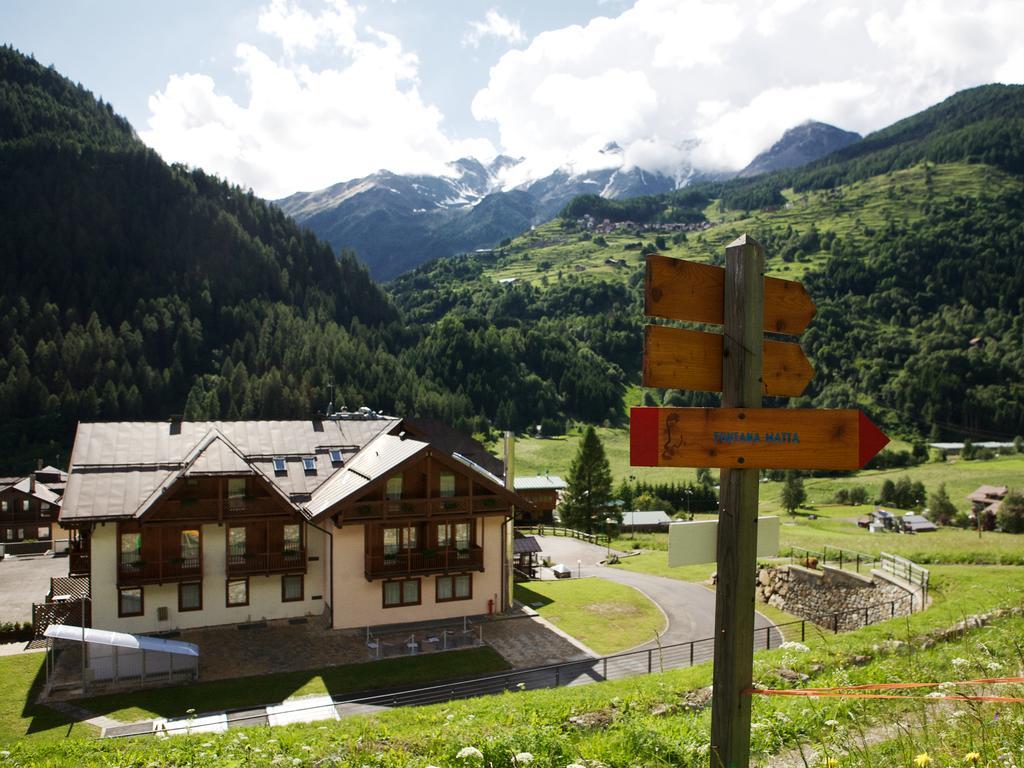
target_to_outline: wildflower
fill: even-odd
[[[990,671],[996,671],[1001,670],[1003,665],[996,661],[991,661],[986,664],[986,668]]]
[[[463,748],[457,753],[456,757],[459,759],[478,758],[482,759],[484,754],[478,749],[472,746],[468,746]]]
[[[945,694],[939,691],[935,691],[927,694],[927,698],[944,698]]]
[[[825,768],[837,768],[839,765],[839,760],[834,757],[828,757],[823,764]]]
[[[930,765],[934,760],[929,756],[927,752],[924,752],[917,755],[914,759],[914,764],[920,768]]]
[[[952,667],[959,669],[968,666],[970,663],[970,661],[961,657],[958,657],[951,660]]]
[[[837,720],[833,719],[828,719],[830,720],[826,720],[824,724],[829,727],[836,727],[840,724]]]
[[[11,753],[9,750],[0,750],[0,757],[5,758],[9,757]]]
[[[522,752],[515,754],[514,761],[516,765],[526,765],[533,761],[534,757],[533,757],[532,753],[526,752]]]
[[[973,751],[964,755],[963,760],[964,762],[972,764],[976,764],[980,761],[981,757],[980,753]]]
[[[786,650],[791,650],[803,653],[810,651],[809,647],[801,643],[793,641],[787,641],[782,643],[779,647]]]
[[[566,768],[587,768],[583,765],[578,763],[571,763],[566,766]]]

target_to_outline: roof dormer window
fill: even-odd
[[[330,460],[332,464],[342,464],[342,453],[340,449],[330,449],[329,452]]]
[[[303,457],[302,462],[304,471],[308,473],[312,473],[316,471],[316,461],[314,457]]]
[[[286,472],[286,460],[282,457],[275,457],[273,460],[273,467],[275,474],[282,474]]]

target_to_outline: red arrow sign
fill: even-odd
[[[859,410],[665,408],[633,407],[630,414],[630,465],[638,466],[851,470],[862,468],[890,440]]]
[[[718,334],[680,329],[657,325],[646,326],[642,386],[702,391],[722,391],[723,383],[722,373],[723,337]],[[764,340],[763,346],[762,380],[764,396],[800,397],[815,372],[799,345],[791,342]]]
[[[724,303],[725,269],[721,267],[652,254],[647,257],[645,296],[645,314],[683,321],[721,325],[724,321]],[[766,277],[764,281],[764,330],[791,335],[799,335],[806,328],[816,311],[815,304],[802,284],[798,282]]]

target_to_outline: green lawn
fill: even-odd
[[[600,684],[550,690],[516,692],[425,707],[400,708],[329,724],[320,723],[151,740],[115,741],[77,740],[46,744],[23,740],[10,746],[9,764],[40,766],[188,766],[229,765],[259,768],[282,765],[371,765],[386,768],[433,765],[451,768],[478,765],[513,768],[513,755],[524,750],[535,756],[530,768],[562,768],[571,763],[699,768],[708,765],[709,709],[693,711],[680,705],[688,693],[711,683],[710,663],[692,668]],[[783,649],[755,654],[754,679],[764,686],[793,687],[778,674],[784,668],[809,675],[808,686],[951,679],[992,675],[992,663],[1013,675],[1019,664],[1019,639],[1024,633],[1024,618],[1007,616],[982,627],[926,643],[924,638],[969,616],[998,606],[1019,608],[1024,590],[1024,568],[943,566],[935,568],[935,606],[927,611],[844,634],[808,637],[808,653]],[[937,757],[933,767],[963,765],[963,753],[976,746],[985,753],[981,765],[1002,765],[994,755],[1002,747],[1017,753],[1024,742],[1017,709],[988,704],[930,707],[916,701],[878,701],[757,696],[753,701],[752,753],[756,764],[796,746],[824,746],[834,755],[874,722],[909,722],[913,726],[903,750],[892,754],[892,744],[879,745],[876,760],[868,752],[842,757],[841,765],[912,765],[913,755],[927,750]],[[483,760],[457,758],[459,750],[471,746],[483,751]],[[594,726],[569,721],[580,715],[594,716]],[[945,741],[946,728],[957,726],[956,741]],[[949,717],[952,711],[965,711],[966,717]],[[1021,695],[1010,686],[1001,690]]]
[[[30,738],[34,740],[54,740],[70,736],[79,737],[97,735],[94,728],[81,724],[74,724],[71,719],[45,707],[29,704],[36,690],[44,684],[44,653],[33,653],[0,657],[0,678],[3,682],[0,697],[0,744],[8,745],[15,741]]]
[[[336,694],[417,686],[443,680],[501,671],[509,667],[497,652],[486,646],[481,648],[392,659],[303,671],[206,682],[168,688],[159,688],[93,697],[79,702],[83,708],[121,720],[132,721],[156,717],[175,717],[184,715],[188,709],[204,712],[275,703],[294,697],[322,694]]]
[[[717,568],[715,563],[692,565],[669,568],[667,548],[663,550],[645,551],[638,555],[621,558],[619,564],[612,567],[692,582],[706,582]]]
[[[515,599],[533,608],[543,617],[599,654],[605,655],[626,650],[652,639],[665,629],[665,617],[653,602],[639,591],[628,586],[594,578],[539,582],[515,586]]]

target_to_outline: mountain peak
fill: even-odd
[[[776,170],[798,167],[849,145],[861,139],[859,134],[847,131],[819,121],[809,120],[785,131],[781,138],[767,150],[757,155],[751,163],[737,175],[741,177],[749,177]]]

